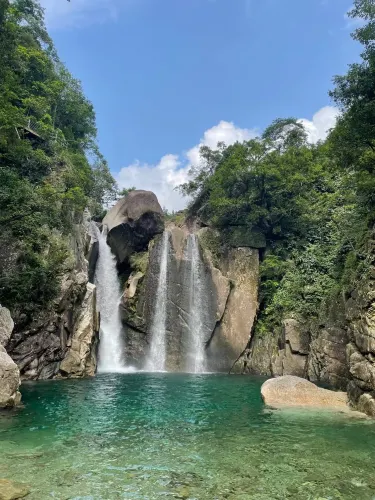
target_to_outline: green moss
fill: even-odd
[[[149,254],[147,250],[146,252],[141,252],[131,255],[129,260],[132,271],[141,272],[144,274],[147,272],[149,258]]]

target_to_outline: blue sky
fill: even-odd
[[[197,146],[203,143],[213,146],[222,139],[228,143],[249,138],[261,130],[277,117],[293,116],[304,119],[312,140],[324,137],[327,128],[333,125],[336,114],[327,94],[334,75],[345,73],[348,64],[358,59],[360,48],[349,36],[354,24],[345,17],[351,1],[341,0],[70,0],[42,0],[49,29],[61,58],[73,74],[81,80],[86,94],[95,106],[100,146],[121,186],[154,189],[162,204],[171,209],[183,208],[185,202],[172,188],[187,177],[187,166],[198,161]]]

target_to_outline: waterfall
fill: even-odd
[[[154,309],[153,318],[151,326],[151,344],[149,358],[145,368],[150,371],[165,371],[166,351],[166,331],[167,309],[167,297],[168,285],[167,281],[169,249],[169,232],[164,230],[162,241],[160,256],[160,266],[158,280],[156,299]]]
[[[198,373],[205,371],[205,339],[204,316],[205,299],[206,301],[204,286],[204,267],[201,259],[198,240],[195,234],[189,234],[187,241],[187,259],[190,263],[189,290],[189,311],[188,328],[190,337],[189,342],[189,348],[187,356],[187,368],[189,372]]]
[[[116,259],[106,241],[106,231],[100,233],[96,225],[94,225],[94,231],[99,243],[99,256],[96,269],[95,278],[95,283],[97,287],[97,292],[98,308],[101,320],[100,327],[100,335],[98,365],[98,372],[122,372],[127,371],[123,359],[123,353],[124,347],[122,337],[122,325],[120,315],[119,305],[121,296],[120,287],[116,266]]]

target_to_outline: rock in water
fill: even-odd
[[[23,498],[27,496],[30,492],[29,488],[24,485],[15,483],[11,481],[4,479],[0,479],[0,500],[15,500]]]
[[[284,376],[268,380],[261,386],[261,394],[264,401],[267,405],[279,407],[284,406],[289,406],[321,407],[337,409],[348,409],[347,402],[347,394],[344,392],[337,392],[324,389],[318,387],[309,381],[295,376]]]
[[[18,367],[7,353],[4,346],[7,344],[13,330],[14,324],[8,309],[0,306],[0,408],[12,407],[18,405],[21,399],[21,395],[18,389],[20,385],[20,373]]]
[[[136,190],[131,192],[124,198],[119,200],[109,211],[103,220],[103,226],[107,228],[108,232],[108,243],[116,256],[118,263],[125,263],[132,253],[145,249],[150,240],[157,234],[162,234],[164,229],[163,216],[163,212],[155,194],[149,191]]]

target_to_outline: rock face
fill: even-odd
[[[0,345],[5,346],[8,342],[11,335],[14,327],[14,323],[11,316],[10,312],[7,308],[3,307],[0,306]]]
[[[116,256],[119,264],[126,264],[129,258],[132,253],[141,251],[146,249],[149,242],[156,234],[162,233],[164,229],[163,214],[162,209],[154,193],[147,191],[136,190],[131,192],[124,198],[118,201],[115,206],[111,208],[103,220],[103,226],[108,230],[108,243]]]
[[[0,408],[4,408],[16,406],[20,403],[21,395],[18,390],[20,385],[20,373],[18,367],[7,353],[4,347],[11,335],[14,325],[8,309],[0,306]]]
[[[199,283],[193,283],[194,290],[199,286],[204,302],[200,311],[201,319],[202,337],[206,346],[206,370],[229,371],[248,343],[252,326],[258,305],[257,298],[259,262],[258,250],[249,248],[232,249],[216,263],[209,252],[200,242],[200,231],[196,231],[196,240],[199,246]],[[192,331],[193,324],[190,307],[192,288],[192,261],[188,251],[192,236],[190,231],[186,226],[180,227],[170,224],[167,228],[169,234],[167,318],[166,322],[167,370],[172,371],[186,371],[188,367],[188,356],[192,338],[197,333]],[[162,238],[157,236],[149,245],[146,266],[140,263],[144,258],[142,253],[140,259],[129,258],[133,267],[124,292],[121,309],[126,332],[126,353],[129,364],[142,368],[151,342],[151,329],[157,292]]]
[[[6,346],[9,354],[18,366],[21,374],[22,379],[29,380],[93,375],[96,368],[96,348],[99,332],[96,308],[95,286],[88,283],[88,259],[94,242],[91,236],[88,221],[75,226],[71,239],[72,258],[62,279],[60,294],[50,309],[36,314],[32,323],[26,326],[16,325],[15,329]]]
[[[347,395],[343,392],[337,392],[331,391],[317,387],[313,383],[301,378],[293,376],[283,376],[268,380],[262,385],[261,394],[265,404],[278,407],[285,406],[298,406],[313,407],[317,408],[321,407],[337,409],[347,409]]]
[[[227,371],[231,369],[236,361],[244,351],[250,339],[251,334],[258,307],[259,256],[258,250],[253,248],[242,247],[231,249],[222,259],[221,264],[222,276],[226,278],[230,285],[229,291],[222,316],[218,321],[207,349],[208,367],[209,371]],[[221,303],[223,303],[227,289],[220,275],[216,278],[216,285],[219,292],[218,295],[222,295]]]
[[[80,313],[77,319],[73,333],[70,348],[61,363],[59,368],[62,376],[75,377],[94,376],[96,370],[97,358],[96,354],[97,350],[99,325],[99,318],[96,309],[96,288],[93,284],[87,283],[87,290],[80,309]]]

